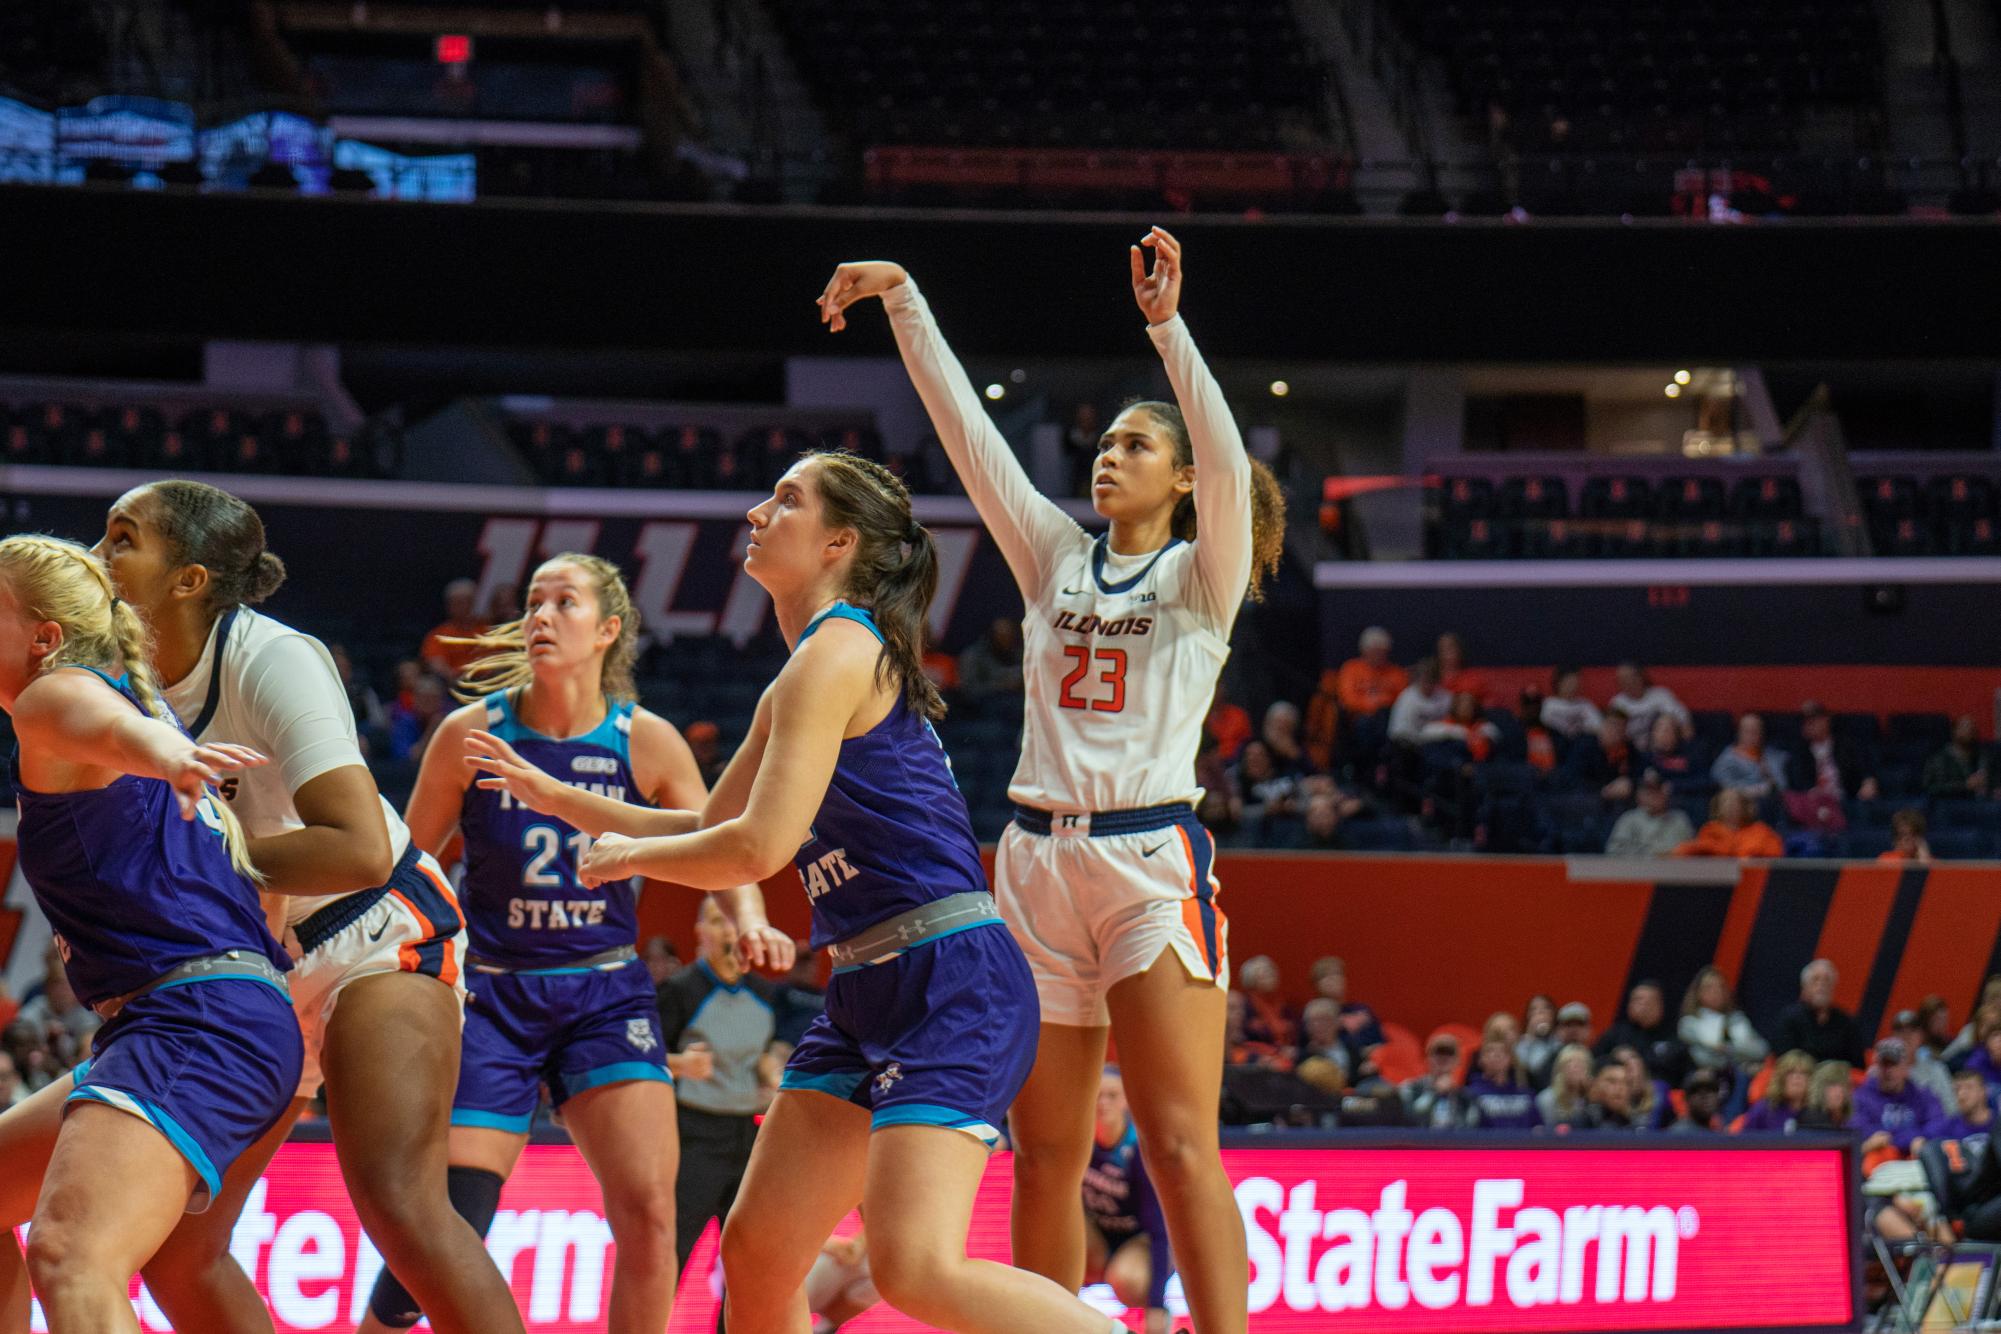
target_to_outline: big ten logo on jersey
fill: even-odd
[[[846,861],[844,848],[831,850],[807,864],[801,874],[810,903],[856,877],[857,871]]]
[[[682,497],[689,504],[711,499],[720,507],[711,517],[642,522],[629,550],[615,537],[599,551],[604,524],[592,518],[491,517],[486,521],[476,549],[481,563],[475,605],[487,606],[497,590],[524,588],[538,562],[565,551],[595,553],[622,565],[628,575],[633,603],[647,635],[668,642],[678,635],[726,637],[741,646],[759,634],[769,613],[770,598],[741,568],[750,528],[738,520],[747,507],[742,496]],[[980,535],[976,527],[933,528],[940,580],[929,617],[933,634],[943,637],[951,621]],[[692,560],[700,545],[703,559]]]

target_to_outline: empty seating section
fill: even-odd
[[[704,490],[749,490],[769,488],[802,452],[812,449],[843,449],[883,463],[917,491],[930,489],[920,460],[901,454],[886,454],[875,428],[859,422],[819,427],[798,423],[775,422],[733,431],[713,424],[649,425],[629,423],[582,424],[549,419],[515,418],[508,423],[510,437],[519,454],[543,483],[554,486],[647,487]]]
[[[1579,559],[1639,557],[1808,556],[1824,554],[1820,521],[1805,513],[1798,480],[1778,475],[1731,477],[1714,474],[1659,477],[1596,475],[1580,480],[1573,500],[1571,482],[1560,476],[1518,476],[1499,480],[1478,476],[1426,478],[1426,554],[1447,559]]]
[[[1503,132],[1519,149],[1627,153],[1676,153],[1698,150],[1782,150],[1797,146],[1799,115],[1809,107],[1858,107],[1881,101],[1881,46],[1871,0],[1582,0],[1560,5],[1541,0],[1384,0],[1421,49],[1442,62],[1458,115],[1487,127],[1496,108],[1505,115]]]
[[[1990,476],[1953,473],[1922,482],[1910,476],[1882,475],[1861,477],[1856,485],[1876,555],[2001,555],[2001,507],[1997,507],[1997,482]]]
[[[1306,49],[1287,0],[1113,0],[1085,7],[1063,0],[773,0],[791,52],[832,122],[856,148],[914,144],[1064,148],[1243,149],[1301,147],[1325,140],[1321,75]]]
[[[202,406],[142,401],[97,402],[41,401],[0,405],[0,462],[161,470],[170,472],[203,471],[342,477],[392,477],[399,471],[400,454],[391,441],[332,430],[319,412],[301,405],[272,408],[225,402]]]

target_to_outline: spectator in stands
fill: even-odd
[[[1740,789],[1726,787],[1712,799],[1710,820],[1697,832],[1696,837],[1674,849],[1677,856],[1715,856],[1741,858],[1776,858],[1784,855],[1784,845],[1776,831],[1757,818],[1753,798]]]
[[[1266,710],[1260,730],[1260,736],[1279,771],[1297,776],[1311,772],[1313,767],[1306,754],[1300,735],[1300,710],[1289,702],[1281,700],[1273,702]]]
[[[1522,1036],[1520,1022],[1513,1013],[1506,1011],[1497,1011],[1489,1015],[1482,1028],[1481,1042],[1499,1041],[1505,1044],[1511,1053]]]
[[[1552,1059],[1549,1084],[1536,1098],[1536,1107],[1541,1123],[1552,1129],[1589,1128],[1591,1121],[1591,1096],[1594,1079],[1594,1058],[1585,1046],[1571,1045],[1561,1048]]]
[[[1387,734],[1392,742],[1417,745],[1424,727],[1443,718],[1450,711],[1453,695],[1440,684],[1439,667],[1434,659],[1424,659],[1417,664],[1410,684],[1397,695],[1390,711]]]
[[[1987,759],[1979,742],[1977,726],[1970,714],[1955,720],[1949,743],[1928,760],[1923,770],[1922,785],[1927,796],[1936,799],[1982,797],[1988,794],[1991,786]]]
[[[1663,713],[1656,718],[1649,736],[1644,763],[1671,781],[1681,780],[1697,775],[1696,759],[1688,743],[1689,735],[1680,720],[1672,714]]]
[[[1561,741],[1542,721],[1543,694],[1532,685],[1521,692],[1518,702],[1518,717],[1523,733],[1523,753],[1525,761],[1538,775],[1546,776],[1558,769],[1561,759]]]
[[[1718,1073],[1723,1089],[1734,1097],[1736,1090],[1744,1087],[1771,1050],[1736,1003],[1723,973],[1712,965],[1699,970],[1684,996],[1676,1033],[1696,1067]]]
[[[1923,1043],[1937,1059],[1950,1065],[1946,1054],[1954,1035],[1950,1025],[1949,1008],[1943,998],[1935,994],[1927,994],[1920,1002],[1918,1009]]]
[[[655,935],[647,938],[641,948],[641,958],[656,989],[677,973],[684,965],[673,942],[665,936]]]
[[[1448,632],[1440,635],[1436,643],[1435,653],[1441,686],[1453,694],[1470,693],[1483,708],[1490,694],[1485,677],[1466,665],[1463,641],[1456,633]]]
[[[1666,1130],[1670,1134],[1682,1135],[1697,1134],[1714,1134],[1720,1132],[1719,1115],[1723,1095],[1721,1081],[1717,1072],[1711,1069],[1696,1069],[1687,1075],[1682,1085],[1684,1113]]]
[[[1850,1063],[1840,1060],[1824,1060],[1815,1067],[1809,1091],[1809,1106],[1798,1121],[1801,1129],[1836,1131],[1850,1129],[1854,1124],[1853,1081],[1853,1068]]]
[[[365,755],[386,739],[387,714],[381,699],[368,682],[357,670],[345,645],[335,641],[327,646],[338,676],[346,693]]]
[[[1361,798],[1345,791],[1323,778],[1308,780],[1300,785],[1305,796],[1303,827],[1306,847],[1320,849],[1333,849],[1345,846],[1341,831],[1345,822],[1363,811],[1366,804]]]
[[[1985,1083],[1978,1073],[1970,1070],[1962,1070],[1952,1077],[1953,1113],[1940,1128],[1938,1138],[1959,1140],[1964,1145],[1976,1140],[1984,1143],[1993,1137],[1994,1109]]]
[[[1596,738],[1580,737],[1572,745],[1566,768],[1567,779],[1574,787],[1597,792],[1607,804],[1622,805],[1633,797],[1636,780],[1643,771],[1637,750],[1630,741],[1630,726],[1625,714],[1615,707],[1602,718]]]
[[[44,975],[41,990],[20,1007],[15,1020],[33,1025],[44,1034],[44,1039],[65,1069],[74,1064],[87,1049],[89,1040],[103,1023],[96,1011],[80,1002],[73,991],[62,958],[62,947],[53,940],[44,950]]]
[[[1651,735],[1654,719],[1664,713],[1674,716],[1686,727],[1692,727],[1692,716],[1686,706],[1666,687],[1653,684],[1640,664],[1628,661],[1619,665],[1616,672],[1619,691],[1611,700],[1611,707],[1620,710],[1627,717],[1629,738],[1635,744],[1642,743]]]
[[[1775,1046],[1782,1051],[1802,1050],[1821,1062],[1833,1060],[1855,1063],[1862,1054],[1862,1038],[1853,1018],[1833,1003],[1838,976],[1833,964],[1825,959],[1815,959],[1802,970],[1800,999],[1780,1014]]]
[[[461,578],[451,581],[444,590],[445,619],[425,635],[419,656],[428,669],[444,680],[454,681],[469,663],[486,651],[474,645],[446,641],[477,638],[490,627],[475,611],[477,585],[473,580]],[[509,619],[519,615],[519,607],[510,608]]]
[[[1632,1131],[1643,1127],[1634,1114],[1632,1083],[1628,1063],[1617,1054],[1604,1057],[1598,1061],[1590,1092],[1590,1106],[1584,1129],[1612,1131]]]
[[[31,1020],[17,1019],[0,1034],[0,1048],[7,1052],[23,1082],[31,1093],[45,1087],[66,1068],[57,1062],[47,1043],[44,1030]]]
[[[1076,404],[1063,435],[1063,451],[1068,464],[1069,482],[1068,494],[1074,497],[1086,496],[1092,467],[1097,457],[1103,432],[1098,407],[1087,401]]]
[[[520,587],[516,584],[498,584],[491,592],[485,606],[480,612],[480,618],[489,626],[504,623],[520,615],[523,605]]]
[[[1242,747],[1236,764],[1231,771],[1231,788],[1239,802],[1242,815],[1251,819],[1289,816],[1296,813],[1300,800],[1298,775],[1280,768],[1267,744],[1260,738],[1254,738]]]
[[[1512,1045],[1504,1036],[1483,1041],[1477,1054],[1475,1071],[1464,1088],[1469,1105],[1466,1123],[1469,1127],[1502,1130],[1535,1130],[1543,1125],[1533,1092],[1522,1077],[1515,1058]]]
[[[1766,745],[1763,720],[1758,714],[1746,713],[1739,718],[1735,742],[1719,754],[1710,769],[1710,776],[1719,787],[1740,790],[1757,798],[1783,787],[1787,761],[1784,753]]]
[[[1340,957],[1324,956],[1312,965],[1311,976],[1317,997],[1329,1000],[1337,1007],[1344,1038],[1354,1058],[1351,1069],[1351,1083],[1358,1083],[1374,1074],[1374,1056],[1387,1039],[1375,1013],[1367,1004],[1349,999],[1345,963]]]
[[[1696,835],[1686,813],[1671,803],[1672,787],[1657,771],[1648,768],[1637,786],[1637,806],[1619,815],[1612,828],[1605,849],[1606,855],[1620,857],[1666,857]]]
[[[1020,696],[1023,692],[1023,648],[1020,622],[1014,618],[1001,617],[995,619],[981,638],[959,655],[957,669],[959,689],[967,700],[975,703],[999,696]]]
[[[1888,1036],[1875,1045],[1873,1067],[1853,1096],[1853,1129],[1865,1136],[1859,1148],[1864,1155],[1888,1146],[1906,1155],[1913,1153],[1927,1140],[1936,1137],[1946,1117],[1934,1095],[1910,1081],[1910,1051],[1902,1040]]]
[[[1339,1004],[1323,996],[1315,996],[1301,1011],[1301,1038],[1296,1058],[1297,1065],[1315,1057],[1332,1062],[1340,1071],[1345,1084],[1355,1083],[1354,1057],[1342,1029]]]
[[[1641,1053],[1651,1077],[1672,1087],[1680,1081],[1689,1063],[1689,1054],[1677,1035],[1675,1022],[1668,1016],[1661,984],[1651,979],[1642,979],[1631,988],[1624,1013],[1599,1038],[1593,1049],[1594,1055],[1603,1056],[1622,1046],[1629,1046]]]
[[[712,788],[727,765],[727,757],[721,753],[719,726],[712,721],[699,720],[687,725],[684,735],[705,784]]]
[[[1338,701],[1343,711],[1352,719],[1365,718],[1389,709],[1409,684],[1407,672],[1390,661],[1392,638],[1387,630],[1378,625],[1363,630],[1359,644],[1359,656],[1349,660],[1340,668],[1337,679]]]
[[[1404,1082],[1398,1090],[1410,1124],[1433,1129],[1459,1128],[1466,1123],[1468,1105],[1458,1077],[1460,1051],[1458,1039],[1448,1032],[1433,1033],[1426,1045],[1424,1073]]]
[[[1342,714],[1338,691],[1338,673],[1333,669],[1322,670],[1316,691],[1309,699],[1305,710],[1303,740],[1308,761],[1313,769],[1323,772],[1331,772],[1335,764],[1335,750],[1340,735]]]
[[[1991,1005],[2001,1005],[2001,974],[1991,974],[1984,980],[1978,1001],[1968,1022],[1940,1052],[1941,1058],[1954,1067],[1964,1062],[1969,1053],[1979,1046],[1977,1023],[1979,1015]]]
[[[1592,1015],[1589,1007],[1579,1001],[1564,1003],[1557,1011],[1554,1034],[1559,1046],[1576,1045],[1590,1046],[1592,1029]]]
[[[1226,764],[1234,762],[1243,746],[1254,734],[1248,711],[1228,698],[1223,682],[1219,680],[1212,701],[1212,705],[1205,721],[1205,733],[1215,741],[1220,759]]]
[[[1575,667],[1556,668],[1552,682],[1552,693],[1543,701],[1541,715],[1544,725],[1557,735],[1569,740],[1596,734],[1603,721],[1603,715],[1597,706],[1581,694],[1581,675]]]
[[[1611,1055],[1623,1063],[1627,1074],[1627,1085],[1631,1091],[1629,1113],[1634,1129],[1651,1131],[1660,1129],[1665,1123],[1669,1110],[1668,1085],[1651,1074],[1642,1051],[1627,1044],[1616,1049]]]
[[[950,702],[957,699],[961,684],[961,660],[946,652],[941,648],[927,626],[923,635],[923,648],[920,657],[920,670],[936,689]]]
[[[1474,764],[1483,763],[1492,757],[1500,735],[1499,727],[1484,717],[1479,696],[1469,691],[1461,691],[1452,695],[1446,715],[1423,726],[1418,733],[1418,743],[1426,745],[1442,742],[1455,742],[1465,746]]]
[[[1978,1073],[1988,1085],[1991,1095],[2001,1098],[2001,1004],[1983,1006],[1976,1016],[1975,1025],[1977,1044],[1965,1059],[1962,1068]]]
[[[1924,1040],[1923,1022],[1917,1010],[1905,1009],[1897,1012],[1893,1017],[1889,1034],[1904,1042],[1908,1053],[1909,1076],[1912,1083],[1932,1094],[1942,1107],[1950,1108],[1953,1104],[1951,1084],[1952,1072]]]
[[[1564,1045],[1556,1035],[1556,1007],[1551,996],[1539,993],[1530,997],[1525,1007],[1521,1027],[1521,1034],[1515,1045],[1515,1055],[1530,1086],[1541,1090],[1549,1085],[1552,1063],[1557,1052]],[[1587,1066],[1586,1077],[1587,1085],[1589,1072]]]
[[[1927,840],[1927,822],[1923,812],[1915,808],[1905,808],[1897,811],[1891,816],[1892,846],[1877,856],[1878,862],[1907,862],[1922,865],[1929,865],[1934,859]]]
[[[1247,1049],[1259,1058],[1259,1063],[1281,1070],[1290,1070],[1298,1042],[1298,1021],[1295,1013],[1281,995],[1279,968],[1269,956],[1258,955],[1245,962],[1239,974],[1240,987],[1245,998],[1244,1037]]]
[[[419,763],[426,745],[452,706],[444,683],[437,677],[421,671],[412,685],[407,705],[401,695],[389,711],[389,752],[394,760]]]
[[[1853,743],[1833,736],[1831,716],[1817,701],[1808,701],[1801,706],[1803,747],[1788,758],[1786,767],[1787,787],[1797,793],[1821,792],[1837,801],[1850,797],[1866,801],[1875,799],[1879,790],[1877,780],[1866,772],[1866,758]]]
[[[1793,1050],[1779,1057],[1775,1063],[1763,1097],[1749,1108],[1739,1128],[1746,1133],[1791,1133],[1798,1128],[1812,1104],[1812,1083],[1815,1065],[1813,1057],[1806,1052]]]

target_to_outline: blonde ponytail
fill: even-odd
[[[158,720],[178,728],[179,724],[160,691],[150,664],[151,640],[145,625],[131,606],[118,597],[107,569],[93,553],[78,544],[42,535],[14,535],[0,541],[0,572],[31,619],[55,622],[63,628],[63,643],[41,666],[44,672],[64,667],[82,667],[124,674],[145,711]],[[211,800],[207,803],[216,813],[233,868],[260,886],[264,879],[249,861],[246,834],[226,803]]]
[[[621,620],[620,634],[604,652],[601,674],[601,690],[605,697],[618,703],[638,700],[634,674],[640,618],[618,566],[598,556],[567,552],[550,557],[541,568],[562,564],[574,565],[588,574],[594,585],[600,623],[616,615]],[[452,687],[452,694],[463,702],[476,702],[488,696],[528,685],[533,679],[533,671],[527,656],[525,617],[491,628],[476,636],[442,638],[444,643],[480,649],[480,656],[469,664]]]

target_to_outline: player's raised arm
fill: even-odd
[[[1023,589],[1039,587],[1049,555],[1082,531],[1060,507],[1036,490],[1007,441],[993,423],[915,283],[901,267],[881,260],[841,264],[820,298],[822,320],[835,332],[844,328],[846,307],[869,296],[882,297],[906,368],[954,469]]]
[[[1194,499],[1199,537],[1196,555],[1197,578],[1209,612],[1227,627],[1233,620],[1249,582],[1253,560],[1252,469],[1242,437],[1220,387],[1197,348],[1178,310],[1182,281],[1182,251],[1178,240],[1158,226],[1128,252],[1135,300],[1148,321],[1148,334],[1160,355],[1187,426],[1195,466]],[[1141,247],[1153,250],[1153,263],[1149,271]]]

